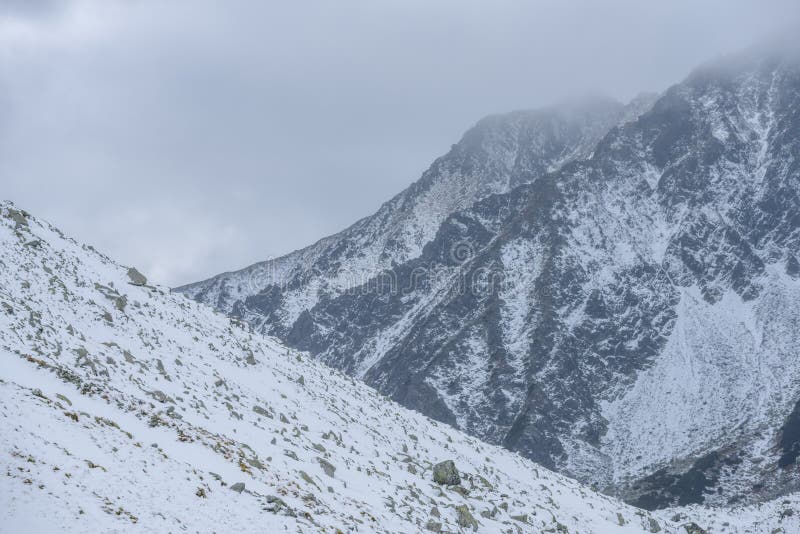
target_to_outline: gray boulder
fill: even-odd
[[[23,226],[28,226],[27,215],[25,212],[16,210],[9,207],[8,212],[8,217],[16,224],[16,228]]]
[[[135,267],[129,268],[127,273],[131,284],[135,286],[143,286],[147,284],[147,280],[145,276],[140,273]]]
[[[458,472],[453,461],[451,460],[447,460],[433,466],[433,482],[444,485],[453,486],[460,484],[461,480]]]
[[[245,483],[242,482],[238,482],[232,485],[231,485],[230,489],[238,493],[242,493],[245,488]]]

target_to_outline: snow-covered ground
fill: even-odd
[[[396,405],[364,385],[253,332],[249,328],[164,288],[133,284],[137,276],[89,247],[65,237],[56,229],[6,203],[0,205],[0,466],[0,532],[415,532],[424,530],[498,532],[684,532],[691,521],[713,532],[797,532],[800,527],[797,497],[740,510],[714,511],[699,508],[650,514],[609,498],[498,447],[488,445]],[[432,465],[450,458],[461,472],[461,486],[444,487],[432,481]]]

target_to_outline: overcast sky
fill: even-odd
[[[359,1],[173,0],[0,0],[0,194],[128,265],[135,265],[159,283],[179,285],[285,253],[346,227],[410,184],[470,126],[486,114],[540,106],[583,93],[602,93],[624,100],[644,90],[661,90],[684,77],[698,63],[751,44],[800,17],[798,0],[607,0],[492,1],[446,0]]]

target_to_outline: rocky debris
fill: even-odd
[[[512,515],[509,517],[513,520],[523,523],[527,523],[528,521],[528,515],[526,514],[521,514],[519,515]]]
[[[136,286],[145,286],[147,283],[147,278],[143,275],[134,267],[130,267],[127,272],[129,279],[129,284]]]
[[[707,534],[709,533],[694,522],[689,522],[691,523],[684,524],[683,527],[687,534]]]
[[[479,525],[476,519],[471,514],[467,505],[459,505],[455,507],[457,514],[457,521],[458,525],[464,528],[472,527],[473,531],[477,531]]]
[[[259,415],[270,418],[274,417],[265,409],[260,406],[256,405],[254,406],[253,407],[253,411]]]
[[[318,457],[317,459],[319,463],[326,475],[332,478],[334,477],[335,470],[336,470],[335,466],[326,460]]]
[[[175,402],[161,390],[153,390],[150,394],[155,400],[161,403]]]
[[[437,533],[440,533],[442,528],[442,523],[436,521],[432,519],[429,519],[425,527],[426,530]]]
[[[230,487],[230,489],[238,493],[242,493],[244,491],[245,487],[245,483],[241,482],[233,483]]]
[[[28,226],[27,218],[28,214],[25,212],[20,210],[16,210],[12,208],[8,208],[7,212],[7,217],[11,219],[15,224],[17,229],[23,226]]]
[[[464,497],[468,497],[470,492],[469,491],[469,490],[460,485],[454,485],[456,486],[451,486],[451,490],[459,494]]]
[[[452,486],[458,485],[461,483],[461,479],[454,463],[452,460],[446,460],[437,464],[433,468],[433,481],[438,484]]]
[[[288,516],[295,517],[295,512],[280,498],[276,496],[272,495],[267,495],[266,498],[267,505],[264,508],[264,510],[274,513],[281,513]]]
[[[319,487],[313,479],[304,471],[302,469],[299,473],[302,480],[309,484],[314,486],[318,489],[320,489]]]

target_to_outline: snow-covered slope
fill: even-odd
[[[412,532],[424,530],[498,532],[683,532],[683,523],[716,521],[718,516],[703,510],[688,511],[674,523],[673,512],[654,515],[622,504],[506,450],[489,445],[398,406],[366,386],[187,298],[147,284],[141,275],[62,235],[58,230],[5,202],[0,207],[0,466],[0,532],[279,532]],[[756,520],[778,526],[785,506],[776,504],[774,509],[740,511],[742,528],[719,530],[739,533]],[[461,472],[461,485],[448,487],[432,482],[432,464],[451,459]],[[785,524],[798,525],[795,515]]]
[[[723,503],[767,500],[800,488],[800,440],[800,309],[800,54],[795,41],[780,48],[760,47],[706,64],[651,102],[646,100],[589,148],[571,151],[553,166],[520,154],[541,154],[533,130],[550,131],[539,121],[513,147],[515,176],[525,177],[443,217],[416,257],[393,256],[395,263],[349,291],[327,292],[311,279],[294,278],[285,286],[257,287],[258,293],[224,309],[370,384],[402,404],[634,502],[650,508],[700,502]],[[510,161],[505,144],[462,144],[465,161]],[[325,255],[313,261],[346,274],[360,250],[354,244],[349,256]],[[474,181],[496,184],[494,166],[473,165]],[[496,117],[492,131],[515,131],[515,115]],[[297,294],[312,295],[288,317],[282,310]],[[192,296],[219,306],[208,294],[191,290]]]

